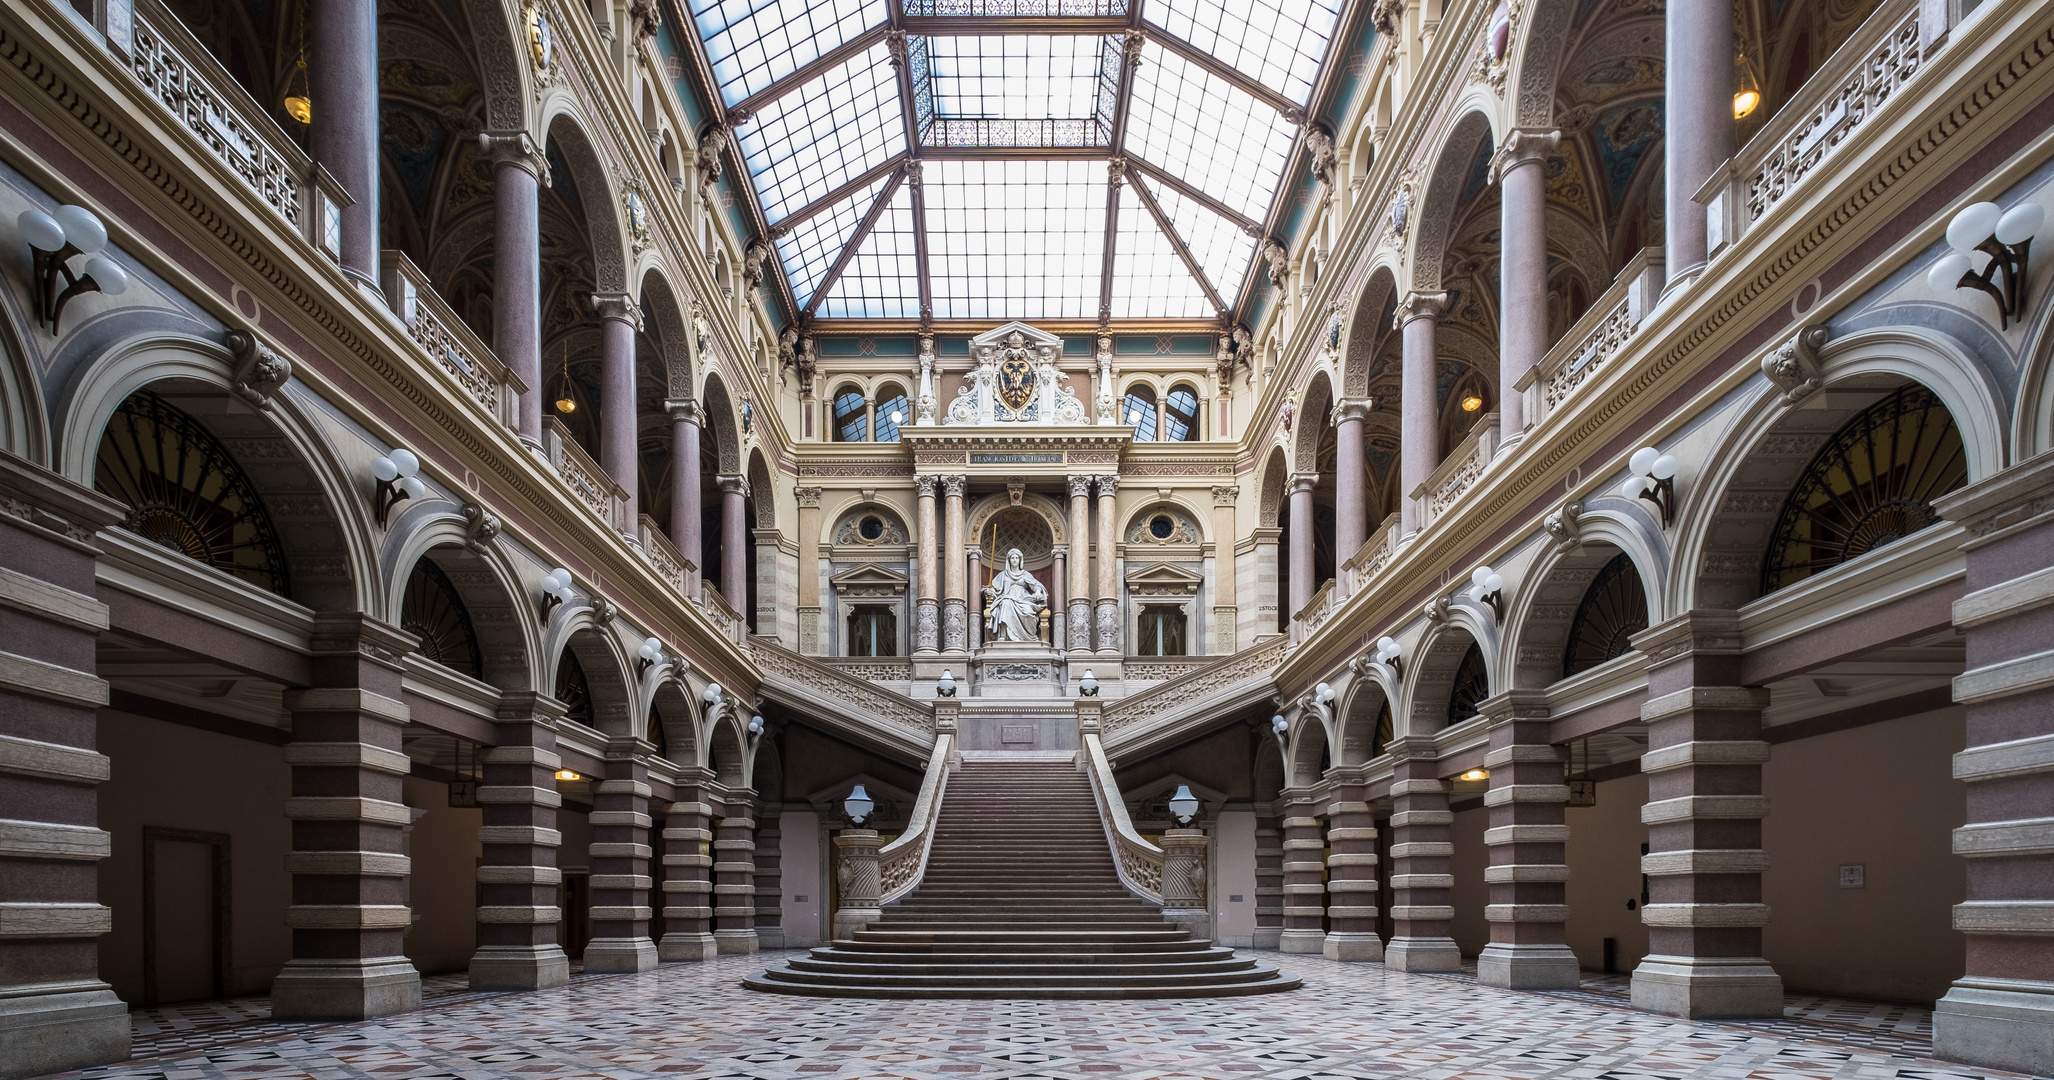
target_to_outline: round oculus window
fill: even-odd
[[[885,531],[885,525],[881,518],[875,515],[867,515],[858,522],[858,532],[861,538],[867,541],[875,542],[881,538]]]
[[[1174,533],[1174,521],[1167,514],[1158,514],[1151,519],[1148,526],[1150,534],[1158,540],[1166,540]]]

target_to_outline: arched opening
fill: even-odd
[[[1154,441],[1158,438],[1156,397],[1154,389],[1146,384],[1138,383],[1129,387],[1122,404],[1122,419],[1134,428],[1134,441]]]
[[[673,677],[664,681],[657,689],[653,698],[648,723],[649,734],[645,737],[657,747],[657,755],[679,765],[688,766],[696,764],[696,722],[685,685]]]
[[[719,782],[730,787],[740,787],[746,782],[745,750],[732,721],[724,720],[716,724],[709,740],[709,766],[714,772]]]
[[[479,640],[471,616],[456,587],[440,567],[424,555],[409,573],[401,608],[400,627],[419,637],[414,651],[425,658],[475,679],[484,679],[484,662]]]
[[[1180,383],[1171,389],[1165,400],[1163,437],[1165,441],[1195,441],[1202,438],[1199,411],[1199,400],[1196,390],[1189,384]]]
[[[1343,717],[1340,737],[1341,747],[1341,765],[1346,766],[1360,765],[1383,755],[1395,734],[1395,720],[1389,699],[1380,686],[1369,680],[1361,680]]]
[[[1286,633],[1289,628],[1290,560],[1284,555],[1288,550],[1286,501],[1289,476],[1284,450],[1280,447],[1272,450],[1263,475],[1258,513],[1259,530],[1256,536],[1256,565],[1258,588],[1258,632]]]
[[[1587,587],[1572,619],[1563,652],[1561,674],[1564,679],[1613,660],[1633,649],[1631,637],[1649,627],[1646,588],[1632,559],[1622,552],[1605,562]]]
[[[906,391],[896,383],[886,383],[878,388],[874,410],[874,441],[882,443],[899,441],[899,427],[910,414]]]
[[[867,442],[869,435],[869,420],[866,401],[860,388],[852,384],[845,384],[834,393],[831,403],[832,417],[830,428],[834,435],[834,441],[849,442]]]
[[[583,666],[574,652],[567,649],[560,656],[554,680],[553,697],[565,706],[565,718],[589,728],[596,728],[591,687]]]
[[[1440,441],[1439,454],[1444,459],[1466,438],[1485,415],[1492,411],[1495,403],[1489,381],[1476,368],[1469,368],[1455,380],[1441,409]]]
[[[1480,645],[1473,641],[1462,655],[1454,671],[1447,707],[1447,724],[1451,726],[1479,714],[1478,704],[1489,695],[1488,673]]]
[[[1430,638],[1418,657],[1418,672],[1412,693],[1410,733],[1431,734],[1477,715],[1477,704],[1490,695],[1489,665],[1480,644],[1466,626],[1451,621]]]

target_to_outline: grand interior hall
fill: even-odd
[[[0,6],[0,1080],[942,1080],[946,1077],[1341,1080],[1935,1080],[2054,1075],[2054,36],[2048,0],[13,0]]]

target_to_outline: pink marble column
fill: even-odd
[[[1070,651],[1089,651],[1092,647],[1092,613],[1090,578],[1090,476],[1069,476],[1067,480],[1070,499],[1069,531],[1073,548],[1068,565],[1068,619],[1067,642]]]
[[[1289,553],[1291,574],[1289,604],[1289,612],[1293,617],[1309,603],[1314,589],[1314,476],[1301,475],[1293,478],[1290,489],[1289,506],[1291,535]]]
[[[1401,520],[1403,533],[1412,534],[1420,527],[1418,505],[1412,494],[1425,482],[1439,463],[1436,338],[1437,318],[1446,299],[1446,293],[1411,293],[1400,307],[1402,328],[1401,431]]]
[[[738,475],[718,476],[717,482],[722,498],[722,573],[719,588],[730,607],[752,624],[751,614],[743,611],[747,601],[746,574],[754,569],[747,565],[748,558],[746,536],[745,479]]]
[[[624,294],[601,294],[592,298],[601,318],[602,344],[601,465],[608,475],[626,491],[625,520],[630,531],[635,529],[638,516],[637,435],[637,408],[635,378],[635,334],[640,314],[631,297]]]
[[[1105,474],[1095,478],[1098,501],[1098,572],[1097,643],[1099,651],[1117,655],[1121,650],[1117,558],[1118,529],[1116,496],[1120,477],[1116,474]]]
[[[519,404],[518,431],[521,438],[533,446],[540,447],[542,402],[546,394],[541,367],[540,234],[538,202],[539,184],[548,169],[539,149],[524,131],[480,134],[479,145],[494,165],[495,213],[493,280],[493,349],[498,358],[528,387]]]
[[[1342,561],[1352,558],[1365,541],[1367,533],[1365,422],[1371,405],[1367,400],[1348,400],[1341,403],[1336,429],[1336,557]]]
[[[916,653],[932,653],[938,650],[940,621],[939,610],[939,544],[936,502],[937,476],[922,475],[915,478],[918,506],[918,531],[915,548],[918,567],[914,645]]]
[[[1730,5],[1720,0],[1674,0],[1666,10],[1666,114],[1665,155],[1666,262],[1671,283],[1692,278],[1707,261],[1706,212],[1692,197],[1734,152],[1733,75],[1735,53]]]
[[[680,552],[696,566],[702,556],[701,543],[701,413],[693,400],[683,399],[666,402],[673,427],[671,480],[672,488],[670,535]],[[699,577],[696,569],[687,584],[687,595],[697,595],[694,584]]]
[[[379,290],[378,116],[376,0],[331,0],[311,6],[307,38],[309,45],[309,88],[313,107],[309,145],[312,158],[330,172],[354,201],[341,211],[340,263],[344,271],[366,289]]]
[[[1550,344],[1548,337],[1545,208],[1546,155],[1559,141],[1559,132],[1514,131],[1507,137],[1496,162],[1501,182],[1501,295],[1499,333],[1500,366],[1499,385],[1500,432],[1507,443],[1522,438],[1526,425],[1523,396],[1515,389],[1519,379],[1542,359]]]

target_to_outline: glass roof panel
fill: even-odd
[[[810,301],[821,280],[891,177],[887,175],[798,225],[791,233],[777,241],[779,255],[789,275],[794,295],[802,307]]]
[[[1083,318],[1096,316],[1105,228],[1106,170],[1105,162],[1030,160],[944,160],[928,163],[925,197],[935,315],[940,318]]]
[[[1151,0],[1145,14],[1173,35],[1214,56],[1261,83],[1305,105],[1338,20],[1340,0]]]
[[[887,19],[886,0],[691,0],[690,6],[725,104],[732,105]]]
[[[904,0],[904,10],[908,15],[925,16],[997,16],[1020,17],[1051,16],[1100,16],[1128,14],[1128,0]]]
[[[813,81],[767,105],[759,116],[738,130],[737,137],[758,191],[766,220],[773,223],[904,149],[905,140],[895,76],[883,44],[827,71]]]
[[[903,183],[815,313],[822,318],[918,318],[920,302],[914,228],[910,188]],[[933,186],[930,180],[929,199],[931,203]]]
[[[1101,36],[989,36],[919,38],[913,69],[919,101],[924,143],[941,146],[1097,146],[1109,143],[1117,94],[1120,54],[1116,41]]]
[[[1146,184],[1167,219],[1190,250],[1216,291],[1231,304],[1241,291],[1247,270],[1256,248],[1256,241],[1241,231],[1237,225],[1213,212],[1205,206],[1154,180],[1143,178],[1137,182]]]
[[[1294,137],[1293,130],[1271,106],[1151,42],[1135,75],[1125,146],[1130,153],[1184,180],[1255,221],[1265,218]]]
[[[1112,288],[1112,318],[1204,317],[1215,314],[1210,302],[1150,213],[1135,194],[1127,192],[1121,196]]]

